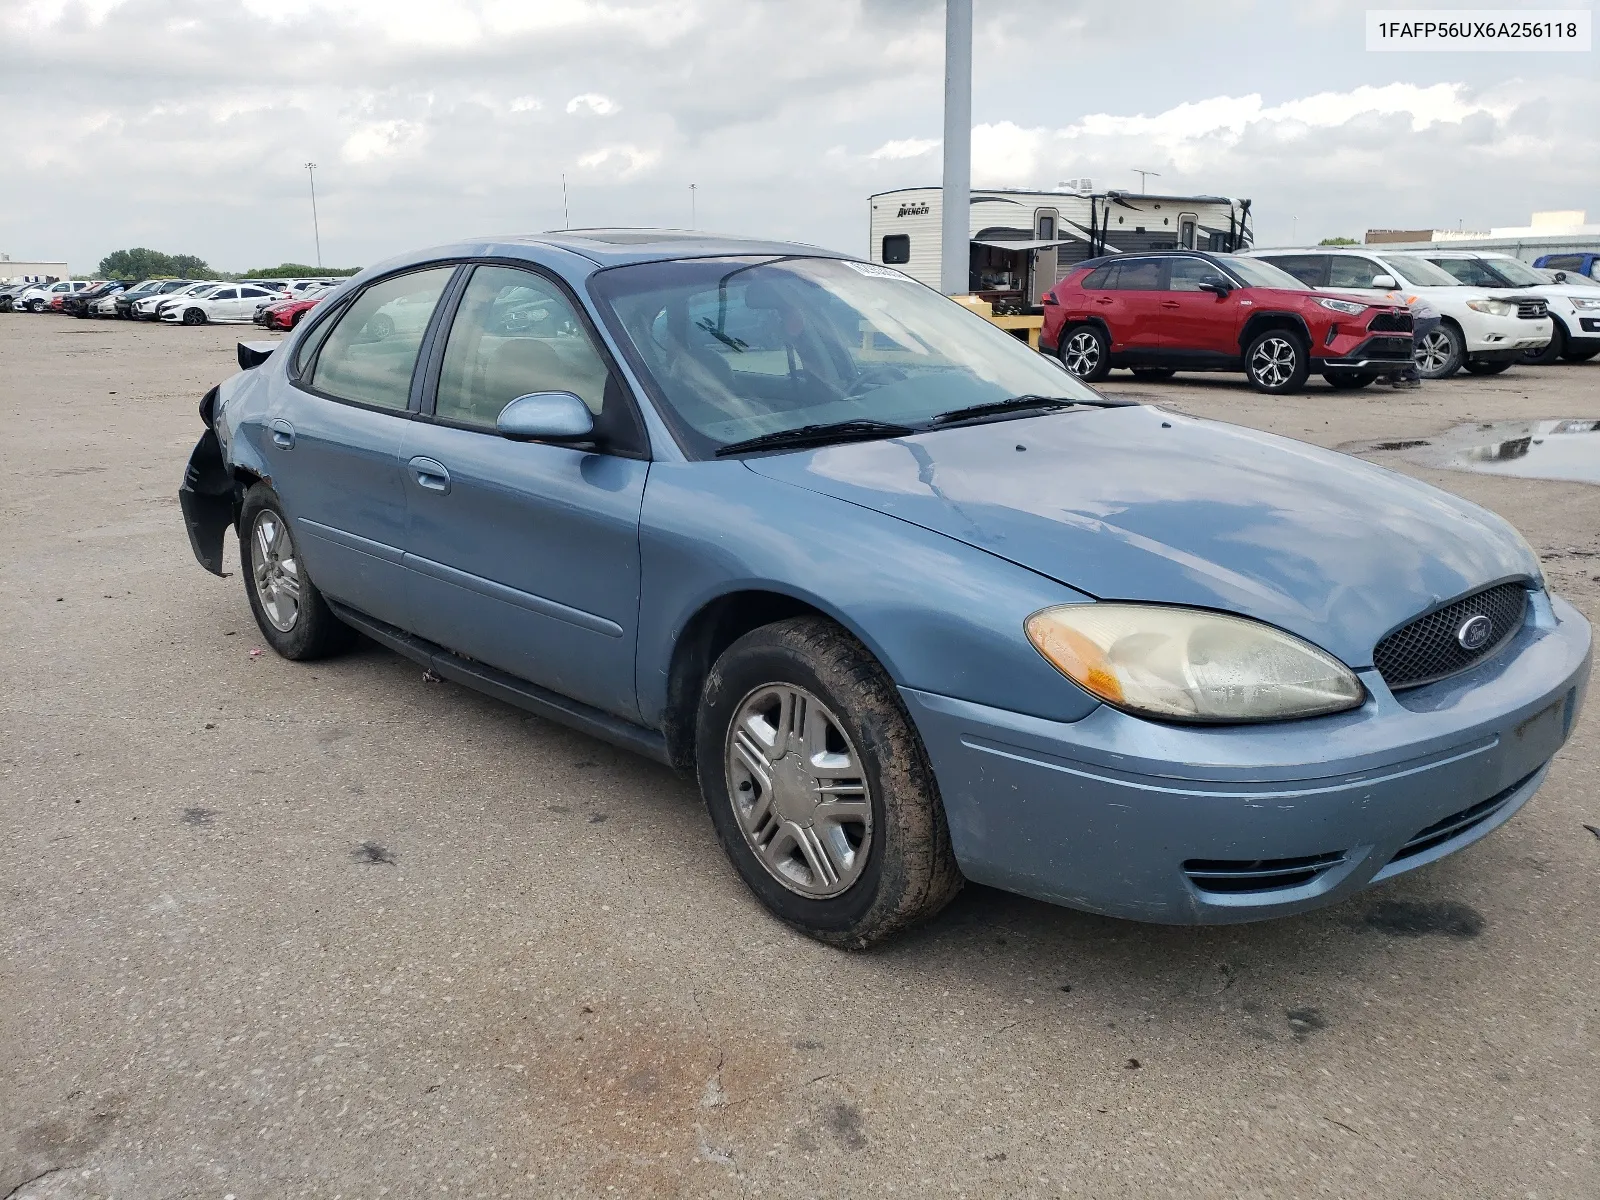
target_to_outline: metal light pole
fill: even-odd
[[[568,195],[566,176],[562,172],[561,179],[563,198],[563,207],[564,229],[570,229],[570,221]]]
[[[697,229],[696,204],[696,197],[697,185],[692,182],[689,186],[691,209],[691,221],[690,226],[691,230]]]
[[[1141,194],[1146,194],[1146,177],[1150,176],[1161,177],[1159,172],[1144,170],[1134,168],[1132,172],[1140,174],[1141,178]]]
[[[322,258],[320,248],[320,233],[315,194],[314,173],[317,165],[313,162],[304,163],[310,182],[310,192],[313,215],[314,235],[316,247],[316,259],[318,270],[322,268]]]
[[[942,203],[942,239],[941,290],[948,295],[964,294],[970,291],[971,102],[972,52],[972,0],[946,0],[946,37]]]

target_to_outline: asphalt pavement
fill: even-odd
[[[233,342],[254,332],[0,314],[0,1197],[15,1199],[353,1197],[1594,1197],[1600,1194],[1600,718],[1596,696],[1538,796],[1508,826],[1469,850],[1317,914],[1237,928],[1163,928],[1098,918],[970,885],[939,919],[880,951],[851,955],[808,941],[767,917],[725,862],[695,791],[665,769],[457,687],[369,644],[341,659],[299,666],[264,651],[238,576],[217,580],[192,560],[175,498],[205,389],[233,370]],[[1119,372],[1106,389],[1332,446],[1425,438],[1465,421],[1600,416],[1600,360],[1393,390],[1261,398],[1230,375],[1137,386]],[[1486,504],[1512,520],[1541,554],[1552,587],[1600,620],[1600,488],[1415,467],[1393,449],[1368,456]]]

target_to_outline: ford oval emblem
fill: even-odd
[[[1488,616],[1479,614],[1471,617],[1461,624],[1456,633],[1458,643],[1465,651],[1472,652],[1481,649],[1488,641],[1492,632],[1492,622]]]

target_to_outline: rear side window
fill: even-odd
[[[1112,286],[1118,290],[1149,291],[1162,290],[1160,261],[1151,259],[1122,262],[1115,282]]]
[[[1580,269],[1582,260],[1579,255],[1558,255],[1547,257],[1544,263],[1545,269],[1570,270]]]
[[[310,385],[334,397],[399,412],[408,406],[412,375],[424,333],[440,296],[455,270],[453,265],[391,277],[370,286],[345,309],[325,338],[315,360]]]
[[[1107,289],[1110,285],[1109,281],[1115,268],[1116,264],[1108,264],[1093,271],[1084,279],[1080,286],[1086,290],[1100,290]]]
[[[885,235],[882,240],[882,261],[886,264],[904,264],[909,262],[910,256],[910,240],[909,235],[903,234]]]
[[[1265,260],[1293,276],[1309,287],[1318,287],[1323,285],[1327,256],[1313,255],[1282,255],[1280,256],[1264,256]]]

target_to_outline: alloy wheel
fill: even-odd
[[[254,520],[251,537],[251,569],[262,610],[274,628],[286,634],[294,628],[300,613],[301,579],[295,548],[284,519],[273,509],[263,509]]]
[[[1273,336],[1262,340],[1255,348],[1250,360],[1249,369],[1253,378],[1265,387],[1275,388],[1284,386],[1294,375],[1297,364],[1297,347],[1286,337]]]
[[[1061,355],[1062,362],[1071,374],[1078,377],[1084,377],[1093,372],[1100,362],[1102,352],[1099,340],[1094,334],[1086,330],[1079,330],[1070,336]]]
[[[1453,355],[1453,347],[1449,336],[1438,327],[1427,333],[1419,342],[1415,355],[1417,366],[1422,373],[1436,373],[1445,369]]]
[[[871,797],[862,758],[836,716],[808,690],[789,683],[771,683],[752,690],[736,708],[727,737],[725,766],[734,814],[748,845],[765,870],[783,886],[806,897],[819,899],[840,895],[857,881],[870,855],[873,831]]]

